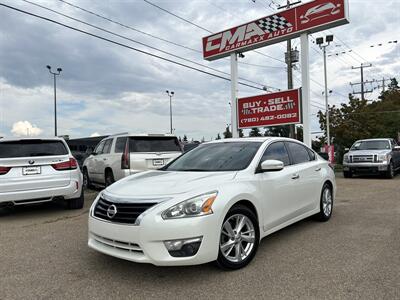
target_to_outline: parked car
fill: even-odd
[[[89,188],[94,184],[103,185],[107,186],[127,176],[148,170],[160,168],[183,153],[179,142],[176,136],[167,134],[120,134],[118,135],[110,136],[102,140],[97,146],[92,154],[85,160],[83,165],[84,185]]]
[[[248,264],[255,255],[261,238],[302,219],[314,215],[321,221],[327,221],[331,217],[336,187],[334,173],[327,162],[321,158],[312,150],[296,140],[284,138],[261,137],[222,140],[205,143],[184,154],[161,169],[141,173],[123,179],[108,187],[98,195],[90,209],[88,246],[105,254],[132,261],[163,266],[172,265],[193,265],[215,261],[223,269],[238,269]]]
[[[190,151],[199,146],[200,144],[200,142],[196,141],[195,142],[191,142],[183,143],[183,151],[186,152]]]
[[[84,160],[91,154],[100,141],[107,137],[108,136],[100,136],[98,137],[88,137],[84,138],[70,139],[66,140],[67,143],[70,149],[72,154],[77,161],[79,165],[80,169],[82,169]]]
[[[356,141],[349,150],[349,152],[344,155],[343,162],[343,173],[345,178],[350,178],[354,175],[377,174],[382,174],[388,178],[392,178],[395,176],[395,172],[400,169],[400,146],[392,139],[387,138],[385,139],[368,139]]]
[[[9,139],[5,138],[0,140],[0,206],[9,206],[47,202],[62,198],[66,201],[69,208],[74,209],[82,208],[84,203],[84,196],[82,186],[83,178],[76,160],[73,157],[65,141],[60,138],[50,138],[36,139],[29,138],[21,139],[15,138]]]

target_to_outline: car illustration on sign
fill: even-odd
[[[326,2],[328,3],[321,4],[313,7],[307,10],[305,14],[300,16],[301,24],[305,24],[313,20],[314,20],[328,16],[337,14],[340,12],[341,4],[336,5],[331,2]]]

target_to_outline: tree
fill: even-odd
[[[249,134],[249,137],[258,137],[262,136],[260,132],[259,128],[255,127],[253,128],[252,128]]]
[[[178,139],[180,143],[181,142],[182,142],[181,136],[180,135]]]
[[[238,131],[239,135],[240,138],[244,137],[243,129],[239,129]]]
[[[185,135],[184,134],[183,141],[183,142],[187,142],[188,140],[187,136]]]
[[[204,143],[205,141],[205,137],[203,136],[201,140],[201,143]]]
[[[264,137],[265,136],[270,136],[285,137],[289,137],[290,129],[291,128],[287,125],[282,125],[284,126],[277,126],[265,127]]]
[[[218,133],[216,139],[216,140],[220,140],[221,138],[220,133]]]
[[[230,131],[229,125],[227,125],[226,128],[225,132],[223,132],[223,135],[225,139],[228,138],[232,138],[232,133]]]

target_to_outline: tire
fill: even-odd
[[[392,160],[388,166],[388,169],[386,173],[386,178],[391,179],[393,179],[395,176],[395,172]]]
[[[84,189],[82,188],[81,194],[79,198],[71,199],[67,200],[67,203],[68,209],[82,209],[84,205]]]
[[[260,237],[258,220],[254,212],[247,207],[242,205],[234,205],[229,211],[225,217],[221,228],[218,257],[216,261],[217,266],[225,270],[236,270],[244,267],[249,264],[256,254],[258,248]],[[243,225],[238,234],[235,229],[239,226],[231,226],[236,223],[237,220],[243,220]],[[246,237],[247,241],[242,238]],[[223,246],[227,244],[227,248]]]
[[[105,173],[105,187],[108,187],[109,186],[115,182],[112,170],[106,170]]]
[[[89,177],[89,176],[88,172],[86,168],[84,168],[83,171],[83,185],[85,189],[92,189],[93,187],[93,186]]]
[[[316,216],[317,220],[323,222],[324,222],[328,221],[331,217],[333,209],[333,192],[331,186],[327,183],[326,182],[323,186],[321,193],[320,204],[320,211]]]
[[[352,178],[352,172],[350,171],[343,171],[343,174],[344,178]]]

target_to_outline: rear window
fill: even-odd
[[[178,139],[175,137],[130,137],[129,142],[130,152],[164,152],[181,151]]]
[[[20,141],[4,142],[0,142],[0,158],[30,157],[35,156],[47,156],[66,155],[69,153],[67,149],[64,144],[60,141],[40,140],[22,140]]]

